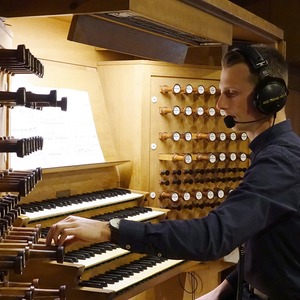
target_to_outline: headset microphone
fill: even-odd
[[[227,128],[232,128],[237,124],[246,124],[251,123],[258,122],[269,117],[270,115],[265,116],[262,118],[256,120],[241,122],[235,121],[233,117],[229,115],[224,118],[224,122]]]
[[[229,115],[230,116],[226,116],[224,119],[224,122],[227,128],[231,128],[235,126],[236,122],[233,117]]]

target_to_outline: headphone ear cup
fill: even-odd
[[[283,79],[279,78],[275,78],[267,76],[262,80],[259,83],[256,87],[253,100],[255,106],[261,113],[266,114],[273,114],[277,112],[282,109],[286,102],[288,94],[288,90],[285,83]]]

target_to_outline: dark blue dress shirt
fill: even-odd
[[[300,138],[292,131],[290,121],[287,120],[273,126],[254,139],[249,146],[252,151],[251,156],[251,165],[245,173],[242,183],[234,190],[220,206],[209,213],[206,217],[188,220],[167,220],[157,224],[144,223],[122,220],[120,226],[119,245],[134,252],[160,255],[169,258],[204,261],[222,258],[240,245],[245,244],[246,248],[245,261],[245,278],[251,285],[270,297],[274,300],[300,300],[300,151]],[[228,279],[233,285],[236,278],[233,274]]]

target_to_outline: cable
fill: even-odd
[[[193,272],[189,272],[187,273],[190,277],[191,291],[186,290],[183,284],[180,279],[180,275],[177,276],[179,281],[179,283],[181,287],[184,291],[185,292],[191,295],[193,297],[190,299],[195,299],[195,293],[198,289],[199,285],[200,287],[200,294],[202,291],[203,287],[203,283],[201,279],[197,273]],[[200,285],[199,283],[200,281]]]
[[[242,246],[239,246],[239,254],[240,258],[239,261],[238,278],[238,282],[237,293],[236,300],[242,300],[243,281],[244,279],[244,262],[245,250],[244,245],[240,245]]]

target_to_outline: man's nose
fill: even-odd
[[[216,108],[219,110],[222,109],[224,109],[224,97],[222,93],[221,93],[217,100],[216,104]]]

